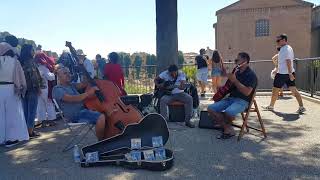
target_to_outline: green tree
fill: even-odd
[[[136,72],[136,78],[139,79],[140,79],[140,75],[142,62],[142,59],[140,55],[136,55],[135,57],[134,64]]]
[[[156,56],[152,54],[153,55],[148,54],[146,58],[146,63],[147,67],[146,69],[148,77],[149,78],[151,78],[155,76],[156,70]]]
[[[184,56],[182,51],[178,51],[178,65],[181,66],[184,64]]]
[[[129,53],[121,52],[120,52],[118,53],[119,57],[119,62],[117,63],[121,64],[122,68],[123,68],[125,77],[128,77],[129,75],[129,68],[131,64],[130,54]]]
[[[126,54],[128,55],[124,56],[124,60],[125,72],[125,76],[128,77],[130,72],[129,73],[129,68],[131,64],[131,61],[130,54]]]

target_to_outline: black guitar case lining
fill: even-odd
[[[140,97],[137,95],[127,95],[125,96],[121,96],[120,98],[125,105],[134,105],[135,107],[139,107],[138,106],[140,102]]]
[[[143,149],[153,149],[152,144],[152,137],[162,136],[163,140],[163,145],[165,145],[169,138],[169,132],[168,128],[167,123],[163,117],[159,114],[150,114],[144,117],[139,123],[128,125],[125,129],[122,134],[112,137],[91,145],[82,148],[82,154],[84,155],[87,153],[94,152],[98,151],[100,161],[92,163],[86,163],[84,159],[81,164],[82,167],[88,167],[108,165],[130,166],[137,169],[160,170],[165,170],[171,168],[173,161],[173,152],[166,148],[166,154],[167,158],[163,161],[145,161],[143,160],[138,162],[128,161],[124,159],[124,154],[131,152],[131,139],[137,138],[141,138],[141,145]]]

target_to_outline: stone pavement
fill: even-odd
[[[82,168],[73,162],[72,151],[63,154],[61,150],[65,142],[69,137],[69,133],[61,123],[56,127],[41,129],[42,137],[11,148],[0,147],[0,180],[22,179],[26,180],[45,179],[61,180],[66,179],[73,179],[77,180],[88,179],[133,180],[182,179],[197,179],[201,180],[212,179],[320,179],[320,105],[306,100],[305,105],[308,111],[303,115],[296,114],[297,104],[294,99],[288,96],[276,103],[276,112],[261,111],[268,135],[268,139],[263,139],[260,133],[252,131],[239,142],[235,138],[223,141],[215,138],[219,135],[218,131],[201,129],[197,128],[193,129],[186,128],[180,123],[169,123],[171,135],[171,142],[167,146],[173,149],[175,154],[175,164],[172,169],[164,172],[152,172],[144,170],[130,170],[119,167]],[[259,106],[269,103],[269,97],[263,96],[257,98]],[[85,143],[91,143],[96,140],[91,134]],[[256,120],[253,113],[249,121],[256,126]],[[202,100],[203,109],[209,101]]]

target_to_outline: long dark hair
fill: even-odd
[[[212,61],[214,61],[216,63],[220,63],[221,62],[222,64],[222,58],[218,50],[214,50],[214,51],[212,55]]]
[[[109,59],[112,64],[117,64],[118,60],[119,60],[119,56],[118,53],[114,52],[111,52],[108,56]]]
[[[25,64],[23,63],[26,62],[28,60],[32,59],[33,57],[32,50],[33,52],[33,46],[29,44],[24,44],[22,47],[19,60],[20,60],[21,64]]]
[[[2,55],[5,56],[15,57],[15,52],[14,54],[13,50],[10,50],[8,51],[4,54]]]

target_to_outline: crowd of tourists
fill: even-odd
[[[39,137],[41,134],[34,129],[48,127],[56,125],[56,110],[53,102],[54,88],[59,80],[57,73],[61,69],[67,69],[70,74],[70,82],[74,83],[81,82],[81,71],[77,68],[75,59],[68,50],[63,52],[59,59],[55,60],[53,57],[49,57],[41,48],[35,48],[31,45],[25,44],[18,48],[18,39],[14,36],[10,35],[5,38],[5,41],[0,43],[0,90],[1,94],[0,99],[0,145],[4,145],[8,147],[14,146],[20,142]],[[114,52],[110,53],[108,59],[103,58],[98,54],[95,61],[89,60],[82,50],[77,50],[77,58],[82,61],[85,68],[89,73],[92,78],[109,79],[120,87],[119,88],[124,89],[124,78],[121,67],[118,63],[119,55]]]

